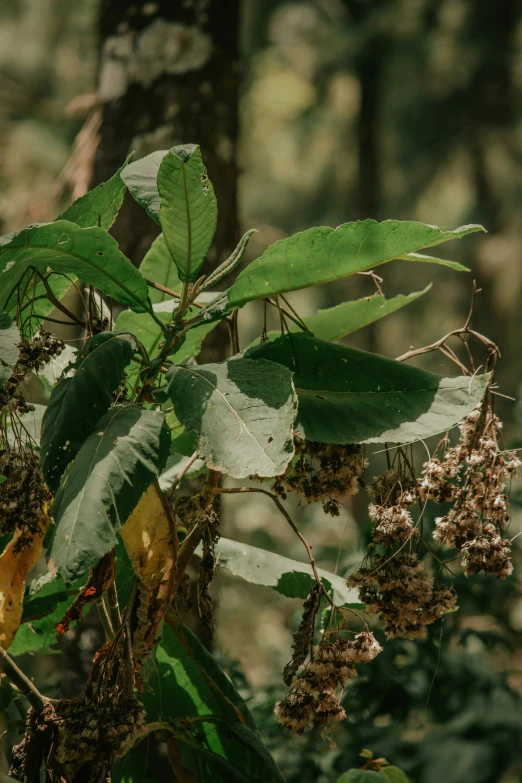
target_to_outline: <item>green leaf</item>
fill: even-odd
[[[158,191],[161,197],[160,212],[160,222],[167,245],[182,281],[194,280],[214,237],[217,220],[217,204],[212,185],[208,178],[198,146],[190,144],[173,147],[162,160],[157,178]]]
[[[65,584],[60,576],[52,574],[48,571],[43,576],[32,581],[26,589],[24,600],[22,622],[29,622],[44,617],[54,611],[58,603],[66,601],[69,593]]]
[[[142,275],[146,279],[159,284],[171,290],[178,292],[181,290],[181,283],[176,266],[173,262],[163,234],[160,234],[154,241],[142,261],[139,268]],[[166,301],[173,301],[171,296],[149,286],[149,296],[152,303],[154,304]]]
[[[489,379],[489,374],[469,378],[465,376],[446,378],[381,356],[326,342],[307,334],[293,334],[248,350],[246,356],[255,359],[266,359],[280,363],[294,372],[294,382],[299,402],[296,430],[302,433],[307,440],[331,443],[408,443],[443,432],[454,426],[482,401]]]
[[[121,173],[121,177],[133,197],[154,221],[159,224],[159,218],[161,197],[158,191],[157,179],[160,166],[163,159],[169,152],[167,149],[154,152],[147,156],[124,167]]]
[[[387,779],[379,772],[368,770],[353,769],[344,773],[337,779],[337,783],[383,783]]]
[[[327,341],[333,342],[399,310],[422,296],[430,290],[431,283],[424,290],[407,295],[400,294],[388,300],[381,295],[345,302],[331,308],[320,310],[314,315],[302,319],[310,331],[317,337]],[[300,326],[290,321],[288,327],[290,332],[301,332]],[[281,333],[276,331],[270,331],[267,336],[269,340],[277,339]],[[261,340],[257,338],[249,347],[260,344]]]
[[[70,221],[83,228],[94,226],[98,226],[106,230],[110,229],[114,222],[121,207],[126,190],[126,186],[120,175],[124,168],[125,163],[113,176],[73,202],[57,219]]]
[[[16,324],[10,316],[5,311],[0,311],[0,365],[3,365],[10,369],[16,364],[19,354],[18,344],[21,340],[20,333]],[[0,366],[0,371],[3,368]]]
[[[382,775],[387,779],[388,783],[409,783],[409,779],[402,770],[395,766],[386,766],[381,771]]]
[[[112,395],[123,378],[125,366],[129,363],[134,351],[132,341],[126,336],[106,332],[91,338],[78,353],[74,376],[61,380],[52,391],[48,406],[43,418],[41,438],[41,456],[40,460],[43,476],[50,489],[55,492],[59,485],[60,479],[68,465],[74,458],[89,435],[94,432],[100,418],[112,404]]]
[[[197,439],[195,435],[186,431],[185,427],[181,423],[173,410],[166,413],[166,422],[171,434],[171,454],[175,453],[190,457],[195,451],[197,447]]]
[[[270,587],[287,597],[305,599],[316,584],[309,563],[300,562],[257,547],[224,538],[220,538],[215,547],[219,566],[225,568],[233,574],[251,583]],[[333,591],[333,599],[337,606],[364,609],[358,597],[358,591],[347,588],[345,579],[322,569],[317,570],[326,588]]]
[[[104,229],[96,227],[82,228],[68,221],[60,220],[53,223],[36,225],[0,239],[0,277],[6,296],[13,286],[18,282],[29,267],[35,267],[44,275],[49,268],[55,272],[70,273],[77,276],[81,281],[99,289],[106,295],[138,312],[147,312],[150,308],[147,285],[141,274],[119,250],[116,242]]]
[[[224,362],[193,367],[171,367],[167,374],[168,389],[177,417],[187,430],[199,436],[198,447],[208,466],[238,478],[256,474],[260,476],[275,476],[284,471],[293,454],[292,427],[296,411],[296,399],[292,383],[291,373],[274,363],[240,358]]]
[[[119,405],[110,409],[97,424],[96,431],[87,438],[70,468],[56,496],[51,512],[57,526],[51,547],[50,557],[67,584],[95,565],[103,555],[116,546],[117,541],[116,532],[127,520],[146,488],[153,482],[165,465],[170,446],[169,432],[162,413],[143,409],[135,405]]]
[[[446,259],[418,253],[407,253],[397,257],[400,260],[405,260],[413,262],[433,263],[446,266],[456,271],[463,272],[467,272],[471,271],[469,268],[457,262]]]
[[[238,277],[235,283],[228,291],[228,306],[235,308],[240,307],[249,301],[333,281],[375,267],[404,255],[485,229],[477,225],[469,225],[447,232],[418,222],[390,220],[379,223],[373,220],[367,220],[343,224],[336,229],[325,227],[312,228],[277,242],[268,248],[262,256],[251,263]]]
[[[249,781],[263,783],[283,783],[283,779],[275,764],[262,744],[251,716],[245,703],[213,658],[190,631],[178,623],[174,628],[167,624],[164,628],[162,642],[157,646],[156,660],[149,668],[150,674],[148,686],[142,695],[148,721],[162,719],[175,724],[186,719],[208,717],[208,721],[193,721],[192,726],[199,731],[197,740],[205,748],[226,760]],[[216,760],[209,759],[208,780],[224,783],[231,779],[214,766]],[[189,753],[188,760],[194,759],[194,755]]]

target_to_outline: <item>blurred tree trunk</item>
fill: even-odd
[[[219,261],[235,244],[238,238],[236,149],[238,132],[239,32],[239,0],[196,0],[189,2],[134,0],[101,0],[99,16],[100,63],[98,92],[102,107],[102,120],[99,144],[94,165],[93,185],[110,177],[131,151],[135,151],[135,159],[154,151],[182,143],[199,143],[217,196],[220,213],[215,241],[208,258],[212,262]],[[127,198],[113,231],[122,250],[135,264],[140,261],[159,230],[132,199]]]

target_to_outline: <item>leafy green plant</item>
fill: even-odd
[[[425,627],[456,607],[456,592],[444,583],[448,572],[421,526],[426,499],[453,501],[434,538],[457,549],[468,574],[486,570],[505,578],[510,572],[509,545],[502,534],[508,515],[504,484],[520,464],[513,454],[498,450],[498,422],[491,409],[491,374],[496,348],[468,325],[425,350],[440,349],[455,359],[463,374],[449,378],[334,342],[410,303],[429,290],[387,299],[381,293],[300,318],[285,293],[362,273],[397,259],[411,263],[435,263],[465,272],[460,264],[419,252],[483,229],[477,225],[446,231],[414,221],[362,221],[333,228],[314,228],[278,242],[248,264],[226,290],[215,288],[242,263],[252,231],[247,232],[232,255],[207,276],[200,273],[218,221],[216,199],[197,145],[183,145],[126,165],[113,177],[74,203],[53,223],[30,227],[0,240],[0,434],[2,441],[0,499],[3,552],[0,558],[0,656],[7,698],[29,703],[25,735],[12,752],[12,777],[34,781],[43,767],[50,780],[139,780],[141,744],[153,733],[164,738],[176,780],[282,781],[281,773],[262,742],[246,703],[199,640],[183,625],[175,606],[186,595],[188,563],[199,557],[198,611],[210,635],[214,627],[209,586],[217,563],[242,578],[304,601],[303,621],[294,636],[294,654],[284,673],[289,695],[275,707],[279,723],[298,733],[316,725],[327,735],[345,715],[336,692],[382,649],[359,611],[379,613],[388,636],[422,637]],[[348,581],[318,568],[310,546],[284,504],[290,492],[336,516],[340,502],[359,490],[371,443],[384,445],[391,457],[388,471],[371,485],[373,538],[367,560]],[[25,652],[53,653],[56,640],[95,603],[107,640],[96,654],[85,690],[72,700],[50,699],[39,692],[13,659]],[[219,537],[219,495],[251,492],[266,495],[303,545],[307,564]],[[109,233],[127,188],[162,232],[136,270]],[[275,334],[260,325],[260,338],[241,351],[237,324],[240,309],[259,298],[278,312],[282,329]],[[412,442],[445,433],[460,423],[461,439],[453,448],[445,435],[419,481],[413,473]],[[454,336],[487,344],[490,356],[482,374],[459,361],[447,342]],[[198,361],[205,336],[223,321],[229,327],[229,358],[217,364]],[[74,351],[45,330],[64,317],[77,324],[81,336]],[[24,382],[31,373],[50,391],[46,407],[31,404]],[[62,300],[71,285],[83,289],[84,315],[73,315]],[[385,766],[355,774],[401,781],[399,769]],[[26,585],[27,576],[44,551],[48,572]],[[177,492],[189,476],[198,478],[199,490],[191,495]],[[318,615],[323,617],[321,640],[316,647]],[[410,508],[419,500],[420,512],[415,522]]]

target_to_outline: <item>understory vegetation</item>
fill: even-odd
[[[200,273],[216,229],[219,208],[198,147],[187,143],[125,164],[112,178],[77,200],[51,223],[33,225],[0,239],[0,441],[0,697],[10,738],[10,777],[20,781],[80,781],[154,781],[147,770],[150,737],[157,738],[156,751],[179,781],[284,781],[282,770],[306,737],[316,743],[299,780],[317,780],[318,770],[339,783],[404,782],[408,777],[393,763],[395,753],[408,764],[407,740],[397,736],[383,758],[373,754],[371,717],[399,718],[406,691],[419,712],[430,697],[440,723],[451,720],[452,682],[478,682],[465,655],[440,660],[443,628],[445,646],[463,633],[451,624],[469,579],[485,592],[484,574],[502,581],[512,574],[509,490],[521,461],[502,438],[502,424],[495,412],[497,345],[473,327],[474,288],[467,322],[429,346],[409,350],[396,360],[345,346],[337,341],[421,298],[428,290],[385,298],[375,269],[390,262],[447,266],[455,275],[470,271],[460,264],[431,254],[436,246],[485,230],[476,224],[445,231],[417,221],[366,220],[310,229],[278,241],[245,267],[243,258],[253,231],[247,231],[230,257],[206,276]],[[215,629],[211,584],[218,565],[244,579],[302,601],[302,615],[293,636],[293,656],[281,673],[287,692],[255,694],[234,666],[208,651]],[[84,690],[73,698],[52,698],[17,665],[19,655],[52,652],[58,640],[84,620],[93,603],[106,639],[95,653]],[[367,505],[364,558],[348,573],[324,571],[292,513],[292,502],[321,504],[325,515],[335,516],[355,496]],[[303,561],[223,537],[219,528],[222,496],[265,496],[302,546]],[[127,190],[162,231],[136,269],[110,233]],[[301,318],[287,294],[354,275],[370,275],[376,293]],[[258,299],[264,307],[257,340],[240,346],[238,323],[243,308]],[[479,674],[500,710],[515,711],[516,696],[499,676]],[[409,363],[410,359],[437,350],[454,364],[454,374],[442,377]],[[475,750],[481,744],[474,722],[494,719],[478,689],[464,729]],[[226,361],[198,362],[205,337],[218,328]],[[80,338],[65,345],[59,337],[61,322],[76,324]],[[378,683],[393,679],[396,690],[385,705],[377,700]],[[454,742],[459,727],[440,730],[433,743]],[[426,747],[435,780],[441,780],[434,747]],[[350,758],[340,752],[342,731],[351,734]],[[188,627],[191,614],[197,616],[206,644]],[[425,656],[427,675],[420,682],[415,656]],[[280,329],[268,330],[267,311],[276,312]],[[32,402],[36,386],[46,391],[46,405]],[[513,739],[505,729],[498,756]],[[68,303],[73,292],[81,306],[76,310]],[[430,674],[441,664],[436,689]]]

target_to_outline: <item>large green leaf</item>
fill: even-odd
[[[251,263],[238,277],[235,283],[228,291],[228,307],[240,307],[249,301],[332,281],[370,269],[407,254],[482,230],[482,226],[470,225],[447,232],[419,222],[390,220],[380,223],[369,219],[344,224],[335,229],[324,227],[312,228],[277,242],[268,248],[262,256]]]
[[[160,150],[152,153],[124,167],[121,176],[129,191],[137,202],[142,206],[150,217],[159,224],[159,218],[161,197],[158,191],[157,181],[159,168],[164,157],[168,154],[169,150]]]
[[[385,767],[381,770],[381,774],[385,777],[388,783],[409,783],[409,780],[405,773],[396,766],[391,765]]]
[[[303,322],[315,336],[327,341],[333,342],[399,310],[419,298],[430,290],[431,283],[424,290],[407,295],[400,294],[388,300],[383,295],[376,295],[342,303],[334,307],[318,311],[315,315],[302,318]],[[300,327],[293,322],[288,322],[289,332],[301,332]],[[267,336],[269,340],[277,339],[281,333],[276,331],[270,331]],[[249,347],[260,344],[261,340],[257,338]]]
[[[344,773],[337,779],[337,783],[385,783],[386,778],[379,772],[369,770],[353,769]]]
[[[83,228],[91,226],[98,226],[107,231],[113,224],[121,207],[126,190],[126,186],[120,175],[124,167],[123,165],[113,176],[73,202],[57,219],[70,221]]]
[[[299,408],[296,428],[307,440],[331,443],[407,443],[445,431],[458,423],[482,400],[490,375],[447,378],[373,354],[329,343],[307,334],[293,334],[251,349],[245,354],[252,359],[266,359],[280,363],[294,372],[294,382],[299,402]]]
[[[165,240],[182,281],[195,278],[214,237],[217,220],[217,204],[213,188],[203,163],[199,146],[190,144],[173,147],[161,162],[157,178],[158,191],[161,197],[160,212],[160,222]]]
[[[162,413],[143,409],[135,405],[119,405],[110,409],[97,424],[96,431],[87,438],[70,468],[56,496],[51,512],[57,526],[51,547],[50,558],[66,582],[70,582],[96,564],[102,556],[115,547],[117,541],[116,532],[127,520],[144,491],[163,469],[169,452],[170,436]]]
[[[251,783],[283,783],[283,779],[275,764],[262,744],[247,706],[230,681],[194,635],[179,623],[173,627],[165,624],[162,641],[157,649],[155,665],[150,667],[150,676],[147,687],[142,696],[149,721],[160,719],[176,724],[182,724],[184,718],[208,717],[208,721],[203,720],[192,723],[197,734],[195,738],[202,747],[226,760]],[[198,778],[223,783],[233,779],[230,771],[220,765],[210,756],[205,756],[204,765],[208,777]],[[184,764],[197,769],[194,752],[185,747]]]
[[[309,563],[297,561],[257,547],[224,538],[220,538],[215,547],[219,566],[225,568],[233,574],[251,583],[270,587],[287,597],[306,599],[315,583],[312,571]],[[344,578],[322,569],[317,570],[326,588],[333,591],[332,596],[337,606],[364,609],[359,599],[357,590],[348,589]]]
[[[94,431],[100,418],[112,404],[112,395],[122,380],[125,367],[129,362],[134,351],[132,342],[127,335],[103,333],[90,339],[77,355],[74,375],[60,380],[53,390],[42,423],[40,460],[43,476],[50,489],[55,493],[66,467],[74,458],[87,437]]]
[[[76,275],[81,281],[99,289],[106,295],[138,312],[147,312],[150,308],[147,285],[141,274],[119,250],[116,242],[104,229],[96,227],[82,228],[69,221],[60,220],[53,223],[36,225],[0,239],[0,275],[2,282],[2,295],[8,296],[12,287],[18,282],[29,267],[34,267],[45,275],[49,268],[56,272]]]
[[[0,385],[5,382],[10,375],[10,371],[17,361],[19,354],[18,344],[20,341],[20,333],[16,324],[10,316],[3,311],[0,311]]]
[[[269,362],[238,358],[224,362],[193,367],[173,367],[167,372],[168,390],[178,418],[188,431],[199,435],[198,447],[208,466],[239,478],[254,474],[261,476],[275,476],[284,471],[293,454],[292,427],[296,411],[296,399],[290,372],[279,365]]]
[[[142,261],[139,268],[142,275],[146,279],[159,284],[169,289],[179,293],[181,290],[181,283],[176,266],[173,262],[163,234],[160,234],[154,241]],[[171,296],[149,286],[149,295],[150,299],[153,304],[159,303],[167,300],[172,301]]]

